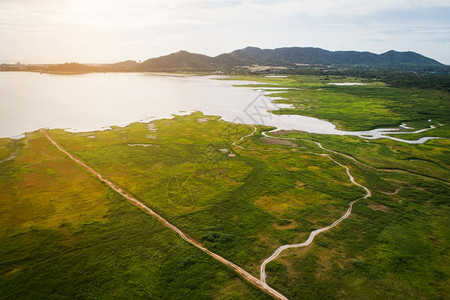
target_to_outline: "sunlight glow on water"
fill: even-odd
[[[227,121],[249,124],[259,124],[273,126],[279,129],[293,129],[322,134],[355,135],[370,139],[381,138],[388,134],[395,134],[398,129],[379,129],[362,132],[339,131],[330,122],[310,117],[295,115],[275,115],[266,111],[282,108],[272,102],[269,96],[272,90],[263,91],[246,87],[233,87],[233,85],[248,84],[250,82],[215,80],[205,76],[188,76],[141,73],[102,73],[75,75],[57,75],[22,72],[0,72],[0,137],[11,137],[42,128],[62,128],[74,131],[90,131],[108,128],[113,125],[122,126],[138,121],[148,121],[154,119],[170,117],[174,114],[184,114],[199,110],[208,115],[218,115]],[[411,143],[421,143],[427,140],[409,141],[388,137],[400,141]]]

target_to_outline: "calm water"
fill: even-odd
[[[158,118],[169,117],[173,114],[182,111],[190,112],[198,109],[208,114],[222,115],[226,119],[231,121],[249,103],[259,95],[256,91],[246,88],[233,88],[232,83],[203,77],[161,76],[136,73],[127,74],[121,73],[70,75],[66,76],[20,72],[0,72],[0,137],[11,136],[43,127],[54,128],[67,128],[79,131],[90,131],[113,125],[126,125],[133,122],[149,118]]]
[[[255,89],[232,86],[243,82],[217,80],[202,76],[159,75],[142,73],[106,73],[75,75],[56,75],[21,72],[0,72],[0,137],[10,137],[41,128],[62,128],[77,131],[88,131],[102,129],[114,125],[124,126],[137,121],[169,117],[173,114],[190,112],[198,110],[208,114],[221,116],[224,120],[248,124],[261,124],[274,126],[280,129],[296,129],[315,133],[364,136],[366,138],[379,138],[396,129],[388,130],[384,129],[365,132],[349,132],[336,130],[332,123],[314,118],[299,116],[279,116],[266,112],[278,108],[268,97],[269,91],[265,92]],[[419,143],[425,140],[408,142]]]

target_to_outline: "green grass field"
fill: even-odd
[[[265,138],[260,133],[270,128],[259,126],[256,134],[239,142],[244,148],[237,147],[232,143],[253,131],[253,126],[233,124],[200,113],[87,133],[71,133],[61,130],[49,130],[53,138],[67,150],[136,197],[176,226],[210,249],[242,267],[258,278],[261,262],[281,245],[304,242],[312,230],[329,225],[346,211],[349,202],[364,195],[363,189],[351,184],[344,168],[320,154],[327,153],[311,141],[317,141],[327,148],[352,156],[356,161],[340,154],[328,153],[332,158],[349,167],[356,180],[370,189],[374,196],[356,203],[352,215],[330,231],[319,235],[310,247],[286,251],[267,266],[268,283],[290,299],[445,299],[449,293],[449,164],[448,95],[443,92],[393,89],[375,81],[362,86],[329,86],[327,82],[361,82],[356,78],[301,76],[273,78],[247,76],[235,79],[257,80],[274,86],[299,88],[279,95],[287,98],[279,102],[294,104],[292,112],[326,119],[345,129],[354,130],[397,125],[402,122],[419,127],[432,122],[437,128],[414,136],[443,136],[419,146],[387,140],[369,140],[348,136],[327,136],[298,132],[284,132],[276,139]],[[224,266],[190,245],[107,187],[62,154],[38,131],[19,141],[0,138],[0,299],[79,298],[223,299],[263,299],[268,297]]]
[[[52,298],[75,299],[123,298],[132,299],[212,299],[251,299],[270,298],[242,280],[232,271],[182,240],[174,233],[147,215],[91,176],[69,159],[64,156],[39,133],[28,134],[22,143],[20,156],[14,160],[1,164],[0,249],[0,299],[45,299]],[[2,140],[4,146],[9,144]]]
[[[293,89],[276,94],[270,96],[286,98],[275,102],[292,104],[295,108],[283,109],[273,112],[279,114],[297,114],[314,117],[332,122],[338,129],[355,131],[362,130],[369,130],[374,128],[398,126],[403,122],[410,123],[419,127],[431,119],[433,124],[448,123],[450,112],[450,93],[434,90],[405,89],[391,88],[379,82],[339,76],[290,76],[286,78],[269,78],[257,76],[231,78],[238,80],[250,80],[263,82],[268,85],[252,85],[262,87],[288,87]],[[362,83],[366,85],[348,86],[333,86],[328,83],[343,83],[341,82]],[[444,131],[448,134],[448,130]]]

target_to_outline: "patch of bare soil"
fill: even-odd
[[[283,145],[292,146],[297,146],[296,144],[288,140],[281,139],[269,138],[264,137],[260,139],[262,141],[269,144]]]
[[[284,135],[292,133],[298,133],[303,131],[293,130],[276,130],[278,131],[274,131],[269,134],[274,135]]]
[[[209,119],[207,118],[198,118],[197,121],[199,123],[204,123],[209,121]]]
[[[387,213],[390,210],[385,206],[380,204],[376,204],[372,203],[367,205],[373,210],[377,210],[382,211]]]

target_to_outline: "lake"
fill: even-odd
[[[74,131],[88,131],[104,129],[114,125],[123,126],[138,121],[149,121],[153,119],[170,117],[174,114],[185,114],[194,111],[201,111],[206,114],[220,116],[227,121],[249,124],[258,124],[274,126],[280,129],[293,129],[322,134],[355,135],[371,139],[386,137],[386,134],[397,133],[397,129],[380,129],[362,132],[338,131],[332,123],[314,118],[295,115],[274,115],[267,111],[280,108],[271,102],[269,89],[265,91],[247,87],[237,87],[233,85],[250,84],[246,82],[221,80],[213,76],[191,76],[143,73],[100,73],[73,75],[58,75],[23,72],[0,72],[0,137],[11,137],[42,128],[62,128]],[[410,143],[424,143],[427,139],[413,141],[397,140]]]

